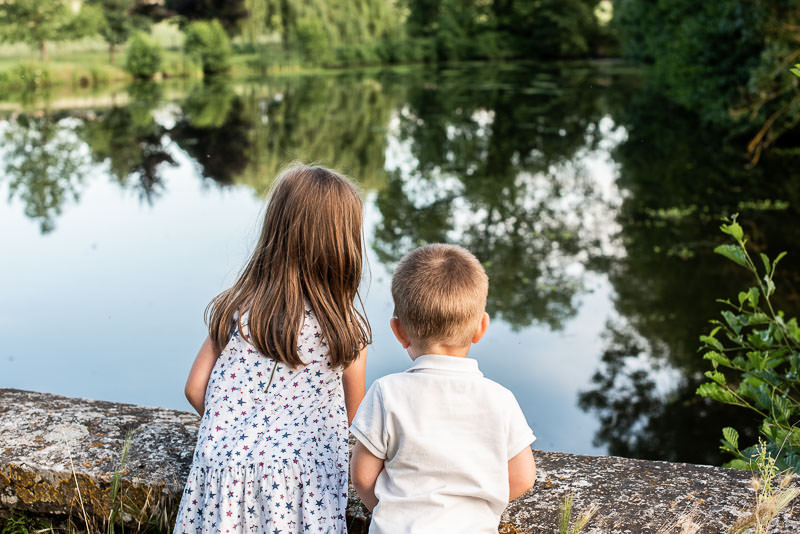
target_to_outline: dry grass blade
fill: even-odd
[[[695,534],[699,532],[700,526],[695,520],[697,512],[696,508],[690,511],[682,513],[676,518],[674,522],[669,522],[663,525],[657,530],[656,534]]]
[[[574,524],[570,530],[570,534],[579,534],[587,525],[596,514],[599,510],[599,505],[593,503],[585,510],[580,513]]]
[[[87,531],[87,534],[91,534],[90,524],[88,516],[85,509],[76,473],[74,466],[73,460],[71,454],[71,450],[67,444],[67,449],[71,467],[71,471],[74,479],[77,493]]]

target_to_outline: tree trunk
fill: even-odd
[[[44,40],[39,43],[39,49],[42,62],[46,62],[48,58],[47,53],[46,43]]]
[[[115,58],[115,46],[113,43],[109,43],[109,60],[111,64],[114,64]]]

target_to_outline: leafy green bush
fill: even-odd
[[[713,369],[704,374],[711,381],[703,384],[697,389],[697,394],[728,404],[744,407],[757,413],[763,419],[759,432],[765,439],[767,453],[774,459],[779,469],[791,469],[800,472],[800,386],[800,327],[796,318],[786,318],[783,312],[774,308],[773,299],[776,289],[773,279],[778,262],[786,255],[784,251],[772,260],[764,253],[760,253],[760,266],[752,259],[746,247],[747,240],[734,215],[723,224],[720,229],[732,238],[733,244],[718,245],[715,251],[751,273],[755,284],[739,294],[735,303],[728,299],[719,301],[727,308],[721,312],[722,320],[712,320],[713,328],[709,333],[700,337],[704,359],[711,361]],[[744,469],[750,468],[751,462],[759,453],[759,448],[752,444],[740,451],[738,431],[726,426],[723,430],[722,449],[736,456],[727,466]]]
[[[148,35],[142,32],[138,32],[131,40],[128,48],[125,66],[126,70],[137,79],[150,79],[160,70],[163,60],[163,53],[159,45],[152,40]]]
[[[52,84],[52,78],[49,70],[44,64],[30,63],[22,63],[13,68],[9,81],[11,86],[24,91],[34,91],[44,89],[48,87]]]
[[[298,19],[296,24],[295,32],[299,50],[305,59],[314,64],[322,64],[330,61],[329,52],[329,41],[328,36],[319,19],[305,16]]]
[[[205,75],[214,75],[229,71],[232,53],[230,40],[222,25],[217,19],[209,21],[202,20],[192,22],[187,26],[184,47],[186,53],[198,59]]]

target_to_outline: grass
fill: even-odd
[[[133,441],[133,433],[128,433],[122,447],[120,462],[112,474],[110,490],[108,496],[110,502],[85,502],[70,455],[71,472],[74,482],[75,500],[68,514],[62,518],[43,518],[23,512],[4,517],[0,516],[0,534],[79,534],[153,533],[164,534],[172,531],[176,506],[159,495],[157,490],[149,489],[142,504],[138,504],[129,495],[122,478]],[[86,512],[90,503],[93,513]],[[107,514],[101,513],[104,508],[108,510]]]
[[[579,513],[573,521],[571,517],[574,497],[571,493],[567,493],[559,510],[558,530],[559,534],[578,534],[582,532],[600,508],[595,504],[590,505],[588,508]]]

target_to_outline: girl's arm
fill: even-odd
[[[185,395],[189,402],[201,416],[203,416],[205,395],[207,386],[212,370],[220,352],[218,351],[208,336],[203,343],[195,359],[186,382],[185,389]]]
[[[351,424],[357,410],[365,394],[365,378],[367,351],[366,346],[359,354],[359,355],[344,371],[342,376],[346,408],[348,420],[348,425]]]
[[[508,461],[509,481],[509,502],[522,495],[534,485],[536,478],[536,468],[532,450],[529,445],[523,450]]]

